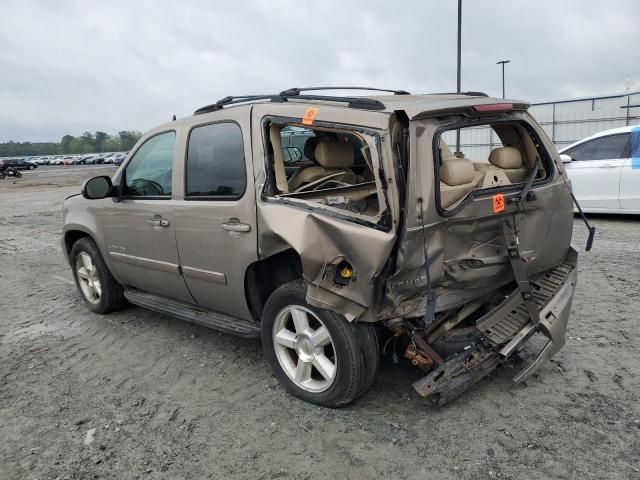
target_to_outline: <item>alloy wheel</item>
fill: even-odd
[[[80,288],[85,298],[90,302],[94,304],[99,304],[102,292],[102,288],[97,269],[90,256],[90,255],[82,251],[78,255],[76,261],[76,272]]]
[[[276,317],[273,325],[272,338],[277,359],[282,369],[293,382],[300,388],[308,392],[317,393],[322,392],[330,388],[336,378],[337,370],[337,362],[334,345],[327,327],[322,322],[312,311],[304,307],[296,305],[291,305],[282,309]]]

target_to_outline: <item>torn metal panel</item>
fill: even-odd
[[[380,115],[373,117],[368,112],[352,113],[362,122],[358,128],[335,124],[329,126],[324,119],[332,110],[331,106],[319,109],[314,122],[322,124],[321,128],[348,131],[352,128],[362,137],[371,153],[371,160],[375,176],[375,182],[380,214],[371,217],[315,202],[317,194],[297,194],[299,198],[293,198],[292,194],[279,195],[265,187],[268,182],[283,181],[275,171],[275,179],[270,163],[273,138],[269,138],[263,132],[264,144],[254,144],[254,158],[265,158],[265,164],[255,163],[258,228],[258,245],[260,258],[265,258],[285,249],[293,248],[300,256],[304,278],[309,283],[307,299],[310,304],[342,313],[348,320],[375,321],[375,316],[370,311],[380,291],[375,282],[389,259],[396,236],[395,232],[398,206],[395,190],[387,187],[395,182],[395,171],[388,142],[383,141],[387,132],[365,128],[375,118],[374,128],[380,128]],[[353,267],[353,273],[348,282],[335,282],[335,270],[338,258],[346,261]],[[260,112],[264,107],[255,105],[253,124],[258,131],[266,130]],[[290,105],[291,119],[281,118],[279,122],[288,122],[303,114],[305,109],[300,106]]]
[[[318,213],[306,211],[282,205],[265,203],[261,207],[259,214],[260,222],[260,237],[265,236],[277,237],[282,245],[295,250],[301,258],[304,278],[309,282],[308,299],[318,306],[325,308],[335,308],[338,312],[348,314],[352,319],[358,317],[374,303],[374,282],[388,259],[396,236],[391,232],[383,232]],[[335,284],[329,266],[338,258],[346,259],[353,267],[354,276],[346,287]]]
[[[444,217],[438,212],[436,190],[434,135],[448,120],[431,119],[427,121],[413,121],[410,125],[410,153],[409,176],[417,180],[408,184],[405,227],[400,231],[394,272],[387,279],[386,300],[379,317],[410,316],[419,317],[425,314],[426,277],[424,249],[426,244],[432,288],[437,297],[436,311],[448,310],[484,296],[514,280],[503,233],[504,218],[513,218],[520,242],[519,249],[527,261],[524,267],[529,276],[545,271],[563,261],[571,240],[573,221],[571,198],[557,171],[552,171],[552,181],[535,187],[536,200],[527,204],[524,209],[509,199],[518,192],[513,188],[513,194],[505,193],[506,203],[502,212],[494,213],[491,195],[478,195],[453,215]],[[535,130],[542,144],[549,152],[555,152],[541,131]],[[513,113],[512,118],[518,121],[528,121],[527,113]]]

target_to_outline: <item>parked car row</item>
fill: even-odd
[[[0,172],[3,172],[7,170],[17,171],[22,170],[32,170],[38,167],[38,165],[33,163],[29,162],[22,158],[0,158]]]
[[[124,160],[128,152],[107,152],[103,153],[68,155],[34,156],[24,157],[0,158],[0,162],[6,162],[5,164],[11,163],[16,169],[31,170],[36,168],[40,165],[74,165],[97,164],[111,164],[120,165]]]

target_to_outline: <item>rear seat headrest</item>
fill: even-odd
[[[501,147],[491,150],[489,157],[489,162],[498,167],[504,169],[517,169],[523,167],[522,157],[520,151],[513,147]]]
[[[340,143],[323,137],[316,146],[314,154],[316,162],[323,167],[328,168],[344,168],[351,167],[354,162],[354,154],[353,147],[348,143]]]
[[[440,179],[449,186],[454,186],[466,184],[472,182],[475,177],[476,172],[473,164],[474,163],[467,159],[452,158],[446,161],[442,162],[440,169]]]

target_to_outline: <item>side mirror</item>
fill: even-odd
[[[82,184],[81,192],[84,198],[89,199],[102,199],[111,196],[113,188],[112,182],[110,176],[98,176],[87,180]]]
[[[568,163],[572,162],[573,158],[572,160],[571,156],[565,154],[561,154],[560,157],[562,163]]]

